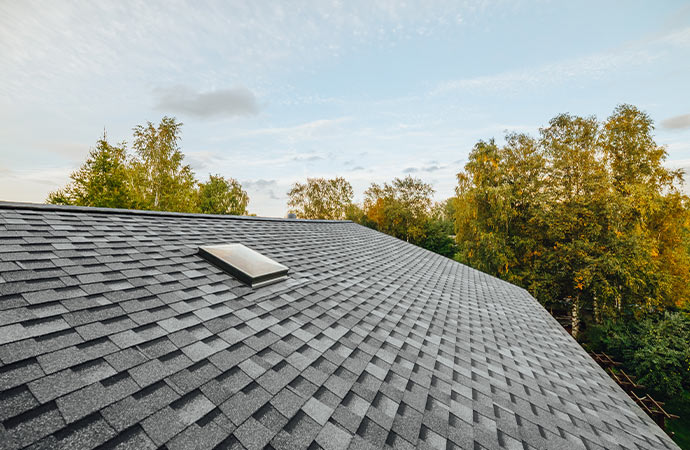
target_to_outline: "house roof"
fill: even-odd
[[[319,449],[371,448],[484,449],[592,449],[677,448],[664,434],[525,290],[420,248],[350,222],[307,221],[124,211],[1,203],[0,208],[0,448],[146,448]],[[199,256],[199,246],[239,242],[290,268],[288,280],[252,289]]]

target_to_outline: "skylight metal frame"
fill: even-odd
[[[253,288],[259,288],[271,284],[287,280],[289,268],[248,247],[238,243],[204,246],[200,247],[198,252],[200,256],[238,279]]]

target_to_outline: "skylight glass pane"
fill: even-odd
[[[223,245],[204,246],[199,248],[199,254],[205,259],[226,271],[245,283],[255,288],[287,279],[288,267],[281,264],[252,249],[241,244],[225,244]]]

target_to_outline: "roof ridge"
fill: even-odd
[[[45,204],[24,202],[17,202],[0,200],[0,210],[18,209],[25,210],[50,211],[85,213],[110,214],[183,217],[211,219],[226,219],[239,220],[262,221],[285,222],[303,222],[326,223],[352,223],[351,220],[302,219],[281,218],[273,217],[244,216],[211,214],[193,213],[129,209],[64,205]]]

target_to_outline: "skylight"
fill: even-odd
[[[225,244],[223,245],[204,246],[199,248],[199,254],[205,259],[234,276],[243,282],[254,288],[260,287],[287,279],[288,267],[285,266],[269,258],[260,253],[241,244]]]

